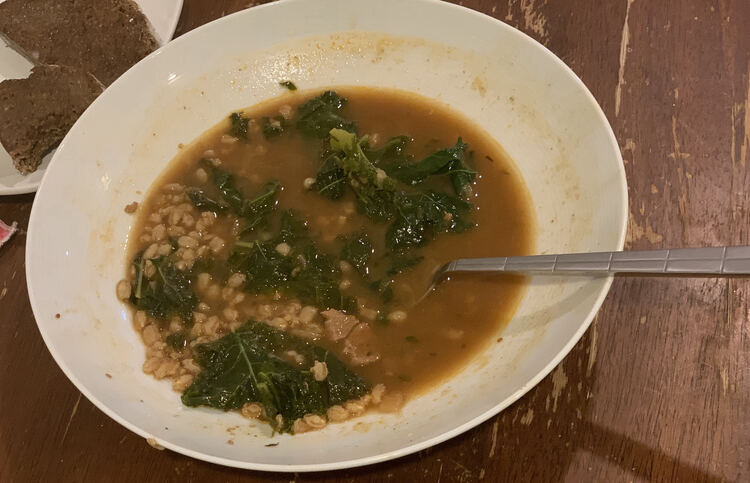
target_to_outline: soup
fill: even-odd
[[[487,344],[498,341],[501,329],[514,312],[526,285],[523,277],[478,275],[451,280],[420,301],[437,269],[454,258],[530,254],[533,243],[533,216],[524,183],[501,148],[480,128],[440,103],[401,91],[355,87],[342,87],[322,92],[291,91],[278,98],[232,114],[181,151],[155,183],[137,210],[138,219],[130,236],[128,276],[117,285],[118,296],[135,307],[134,324],[147,348],[143,371],[159,379],[169,378],[185,404],[241,411],[243,415],[268,421],[276,430],[299,433],[357,416],[368,410],[397,411],[406,400],[454,374]]]

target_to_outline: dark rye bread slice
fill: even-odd
[[[83,112],[104,89],[101,83],[90,74],[75,68],[64,66],[39,65],[34,67],[29,77],[24,79],[9,79],[0,83],[0,141],[13,160],[15,167],[23,174],[31,173],[37,169],[44,155],[51,151],[62,139]]]
[[[132,0],[7,0],[0,4],[0,34],[31,61],[36,63],[74,66],[91,73],[105,85],[109,85],[129,68],[158,47],[158,43],[153,35],[149,22]]]

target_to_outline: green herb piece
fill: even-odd
[[[283,116],[279,115],[271,118],[267,117],[263,117],[261,122],[261,126],[263,134],[266,139],[272,139],[282,134],[286,129],[288,125],[287,120]]]
[[[130,301],[138,310],[142,310],[154,318],[164,321],[174,315],[179,316],[186,325],[192,323],[192,313],[199,301],[193,291],[189,274],[179,270],[169,258],[163,256],[147,260],[143,259],[143,251],[134,258],[133,265],[136,270]],[[150,281],[145,274],[145,268],[148,260],[155,266],[155,272],[153,277]]]
[[[284,87],[290,91],[296,91],[297,87],[293,82],[289,80],[285,80],[285,81],[278,82],[280,86]]]
[[[230,115],[230,123],[231,121],[230,134],[235,138],[247,141],[248,139],[248,126],[250,119],[245,117],[239,112],[235,112]]]
[[[187,194],[192,203],[199,209],[220,213],[226,211],[229,207],[225,204],[213,199],[209,197],[201,190],[197,188],[188,188]]]
[[[420,263],[425,258],[422,256],[400,255],[395,255],[391,261],[391,264],[386,273],[390,276],[394,276],[404,272]]]
[[[184,349],[187,345],[187,335],[183,332],[176,332],[167,336],[166,343],[175,350],[180,351]]]
[[[406,336],[405,339],[407,342],[414,343],[418,343],[419,341],[417,337],[410,335],[408,336]]]
[[[238,409],[250,402],[262,404],[265,418],[276,431],[290,432],[294,421],[306,414],[325,415],[327,408],[362,396],[371,390],[369,383],[351,371],[331,353],[300,338],[251,320],[233,332],[213,342],[196,345],[193,349],[196,362],[203,368],[182,396],[182,402],[188,406],[207,406],[225,410]],[[322,381],[316,381],[306,367],[311,367],[316,360],[327,364],[328,376]],[[280,357],[285,351],[294,350],[305,359],[305,367],[299,368],[285,362]],[[277,415],[281,415],[281,421],[277,421]]]
[[[308,136],[322,139],[326,138],[331,130],[335,128],[342,129],[348,131],[355,131],[355,126],[353,122],[346,119],[341,116],[341,110],[346,105],[347,100],[333,91],[327,91],[320,95],[310,100],[301,105],[298,109],[298,115],[297,128],[304,134]]]
[[[373,247],[368,235],[363,232],[351,235],[350,237],[343,237],[339,238],[343,241],[343,246],[341,252],[341,259],[350,263],[363,277],[368,275],[368,264],[374,252]]]

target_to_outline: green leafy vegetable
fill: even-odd
[[[187,335],[183,332],[176,332],[167,336],[166,343],[175,350],[180,351],[186,347],[188,340]]]
[[[456,194],[462,195],[475,178],[476,172],[468,168],[463,160],[468,145],[459,138],[456,144],[452,147],[444,149],[430,155],[417,163],[403,163],[390,167],[385,168],[389,175],[407,184],[414,185],[422,182],[431,175],[446,174],[450,177]]]
[[[301,251],[302,259],[306,261],[300,268],[299,272],[291,277],[287,285],[287,289],[305,303],[311,304],[324,309],[329,308],[337,309],[356,314],[357,308],[356,297],[343,295],[339,288],[341,277],[340,271],[334,262],[334,258],[318,250],[312,242],[306,242]]]
[[[383,170],[378,168],[367,158],[362,149],[362,138],[358,138],[355,134],[339,129],[332,129],[330,133],[330,146],[334,153],[332,158],[343,171],[347,177],[349,185],[356,195],[358,210],[377,222],[383,222],[392,218],[395,212],[394,199],[396,195],[396,188],[395,183]]]
[[[230,115],[230,123],[231,121],[230,134],[235,138],[247,141],[248,139],[248,130],[249,118],[245,118],[240,112],[235,112]]]
[[[291,91],[296,91],[297,87],[293,82],[289,80],[287,80],[279,82],[279,85]]]
[[[271,118],[267,117],[263,117],[261,122],[261,126],[263,134],[266,139],[272,139],[279,136],[285,131],[288,126],[288,122],[283,116],[279,115]]]
[[[424,258],[423,256],[397,255],[392,258],[391,264],[386,273],[390,276],[394,276],[404,272],[420,263]]]
[[[349,262],[364,278],[368,273],[368,265],[374,251],[369,237],[366,233],[362,232],[348,237],[341,237],[343,244],[341,252],[341,259]]]
[[[369,283],[368,287],[379,295],[383,302],[388,303],[392,301],[394,297],[393,284],[393,279],[379,279],[381,280],[376,280]]]
[[[344,296],[339,289],[341,274],[333,257],[319,250],[309,237],[305,224],[296,218],[290,211],[282,216],[279,232],[269,241],[238,241],[228,260],[229,267],[246,275],[245,290],[254,293],[270,293],[277,290],[298,298],[305,303],[324,309],[331,308],[352,312],[357,310],[356,300],[350,296]],[[275,248],[281,243],[286,243],[290,249],[289,254],[283,255]]]
[[[315,183],[312,185],[311,189],[328,198],[334,200],[342,197],[346,186],[346,173],[338,166],[333,158],[327,158],[318,172],[315,179]]]
[[[466,219],[471,207],[469,203],[460,199],[447,194],[435,191],[427,191],[400,197],[399,216],[386,232],[386,245],[389,249],[397,251],[425,245],[437,232],[461,232],[473,228],[474,224]]]
[[[475,179],[477,173],[466,165],[462,158],[453,162],[448,171],[456,194],[460,196],[466,197],[471,184]],[[466,156],[473,157],[473,151],[469,151]]]
[[[266,224],[267,217],[275,208],[277,203],[276,196],[280,188],[280,183],[276,180],[267,182],[256,196],[251,199],[246,199],[243,193],[236,185],[235,178],[230,172],[220,169],[208,160],[203,159],[200,164],[212,173],[212,179],[228,208],[245,222],[244,231],[250,231]],[[203,197],[198,200],[204,203],[207,198]],[[195,203],[192,196],[191,200]]]
[[[302,339],[251,320],[233,332],[213,342],[198,345],[193,348],[196,362],[201,366],[202,370],[181,397],[186,406],[207,406],[227,410],[241,408],[244,404],[252,402],[262,404],[265,419],[279,432],[290,432],[293,422],[307,414],[324,414],[330,406],[363,396],[370,390],[370,385],[351,371],[331,353]],[[316,381],[309,370],[316,360],[327,364],[328,376],[322,381]],[[304,358],[303,366],[294,366],[281,359],[284,352],[294,350]]]
[[[363,138],[358,138],[355,134],[339,129],[332,129],[330,133],[330,146],[334,154],[331,157],[347,178],[348,184],[355,194],[359,211],[375,221],[382,222],[394,220],[386,233],[386,245],[390,250],[398,251],[426,244],[438,232],[452,231],[459,232],[470,228],[474,225],[467,219],[471,206],[468,202],[447,194],[433,190],[406,194],[397,190],[396,182],[381,169],[377,168],[366,156],[362,148]],[[449,154],[434,155],[444,166],[455,163],[459,152],[463,153],[466,145],[459,140],[452,150],[444,150]],[[421,168],[405,179],[420,180],[425,170]],[[431,161],[426,164],[438,164]]]
[[[202,210],[212,211],[218,213],[226,211],[229,207],[225,204],[211,198],[206,195],[202,190],[195,188],[188,188],[187,194],[192,203],[198,208]]]
[[[419,341],[417,337],[409,335],[405,337],[405,340],[411,343],[418,343]]]
[[[169,257],[162,256],[147,260],[145,260],[141,251],[135,258],[133,262],[136,271],[130,301],[138,310],[142,310],[154,318],[164,321],[175,315],[180,317],[184,324],[190,324],[192,320],[192,312],[198,304],[198,300],[192,289],[190,274],[179,270]],[[150,262],[155,268],[153,276],[150,280],[146,275],[146,266]]]
[[[341,116],[341,111],[347,102],[346,99],[340,96],[335,91],[326,91],[321,95],[310,100],[301,105],[298,109],[299,117],[297,123],[297,128],[303,133],[308,136],[322,139],[326,138],[331,130],[335,128],[355,132],[355,126],[353,122],[346,119]]]
[[[363,151],[366,157],[374,164],[379,165],[382,161],[403,162],[407,161],[409,157],[406,152],[406,148],[409,143],[413,141],[409,136],[402,135],[396,136],[390,139],[379,148],[375,149],[368,146],[363,146]]]

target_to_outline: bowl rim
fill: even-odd
[[[338,470],[375,464],[409,455],[444,442],[477,426],[509,407],[545,378],[569,353],[589,327],[611,288],[614,277],[610,275],[603,278],[605,282],[577,331],[548,364],[514,393],[483,413],[446,432],[395,450],[361,458],[325,463],[287,465],[250,462],[206,454],[159,438],[158,444],[175,452],[200,460],[225,466],[251,470],[281,472],[308,472]],[[618,162],[617,166],[621,191],[622,221],[615,249],[623,249],[626,235],[628,215],[628,198],[626,174],[619,145],[613,130],[601,107],[583,82],[568,65],[542,44],[523,32],[491,16],[458,4],[428,0],[409,0],[415,3],[428,4],[433,7],[437,4],[446,9],[452,9],[463,15],[471,15],[484,21],[492,22],[495,27],[536,46],[548,61],[556,63],[582,90],[586,99],[604,127]],[[69,368],[41,324],[37,321],[37,326],[48,350],[57,364],[66,376],[84,396],[109,417],[132,432],[148,440],[155,437],[135,424],[121,416],[91,393]],[[202,25],[164,45],[136,64],[153,62],[163,50],[173,48],[208,28],[214,28],[215,24],[234,21],[239,16],[250,15],[262,9],[275,8],[281,4],[300,2],[305,0],[282,0],[233,13]],[[36,202],[32,207],[29,221],[25,257],[29,261],[35,235],[34,227],[40,214]],[[27,288],[32,309],[36,321],[42,316],[37,297],[31,284],[33,264],[26,263]],[[134,74],[132,67],[112,84],[117,85]],[[46,175],[41,181],[38,192],[43,192],[51,177]],[[58,160],[58,150],[51,160],[48,169]]]

